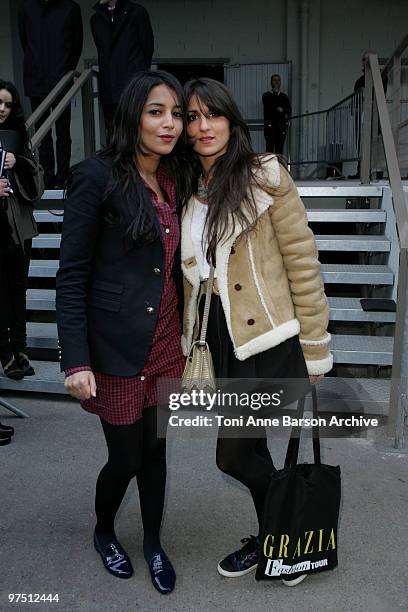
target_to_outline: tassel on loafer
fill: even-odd
[[[94,535],[94,545],[96,550],[100,555],[103,563],[108,572],[116,577],[124,579],[130,578],[133,574],[133,568],[130,560],[120,543],[116,539],[112,539],[112,541],[105,545],[101,545],[95,532]]]

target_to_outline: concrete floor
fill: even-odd
[[[368,433],[367,437],[358,439],[328,439],[323,441],[323,458],[326,463],[341,464],[343,493],[339,538],[339,567],[334,571],[312,576],[296,588],[289,589],[278,583],[256,583],[253,574],[234,580],[221,578],[215,569],[219,558],[236,549],[241,538],[256,531],[251,501],[245,489],[217,471],[214,460],[215,439],[194,437],[184,431],[171,432],[168,446],[169,472],[167,505],[162,534],[163,543],[176,568],[178,578],[175,593],[162,597],[152,588],[141,550],[141,532],[139,504],[134,483],[130,488],[118,516],[117,534],[134,562],[135,575],[127,582],[113,578],[104,569],[92,545],[94,484],[99,470],[105,459],[104,442],[98,419],[84,412],[75,402],[61,399],[8,395],[7,399],[30,413],[31,419],[18,419],[0,407],[1,422],[14,425],[17,433],[9,446],[0,448],[1,511],[0,516],[0,610],[28,610],[28,604],[9,604],[8,593],[50,593],[59,595],[59,603],[37,603],[33,609],[42,611],[56,609],[62,612],[149,611],[206,612],[219,609],[228,611],[321,612],[331,609],[338,611],[391,612],[408,608],[408,454],[394,452],[385,430]],[[270,446],[276,463],[282,460],[285,441],[272,439]]]

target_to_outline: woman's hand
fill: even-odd
[[[12,169],[15,166],[16,162],[16,158],[13,153],[9,152],[7,152],[6,155],[4,166],[5,169],[8,170]]]
[[[310,383],[313,385],[315,385],[319,383],[324,376],[324,374],[320,374],[322,375],[313,375],[309,376]]]
[[[10,189],[8,180],[4,178],[0,178],[0,197],[9,197],[10,193]]]
[[[86,400],[96,396],[96,384],[93,372],[89,371],[81,371],[73,374],[65,379],[64,385],[70,395],[79,400]]]

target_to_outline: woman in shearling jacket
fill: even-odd
[[[207,335],[218,379],[311,379],[312,384],[332,368],[332,357],[329,351],[328,310],[313,233],[308,226],[306,213],[290,175],[275,156],[256,156],[252,150],[248,128],[227,88],[215,80],[203,78],[186,83],[185,90],[188,107],[188,134],[193,151],[190,180],[190,197],[186,204],[182,220],[181,252],[185,300],[182,345],[185,356],[198,334],[197,309],[202,312],[203,283],[209,278],[209,262],[214,262],[216,278],[211,301]],[[248,487],[260,522],[273,464],[266,442],[265,429],[259,430],[259,436],[248,438],[244,430],[238,428],[233,435],[220,427],[217,445],[217,466]],[[234,577],[243,575],[256,568],[260,552],[259,537],[252,536],[242,540],[244,546],[221,561],[217,569],[223,576]],[[288,585],[298,584],[303,577],[283,580]]]
[[[17,380],[34,374],[34,370],[30,363],[26,353],[26,290],[30,259],[32,238],[38,234],[33,214],[33,208],[37,200],[41,198],[43,191],[43,171],[33,156],[30,146],[28,133],[25,126],[23,111],[17,89],[12,83],[0,79],[0,149],[7,151],[4,157],[3,177],[0,175],[0,352],[0,359],[5,376]]]

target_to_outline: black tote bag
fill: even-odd
[[[337,532],[341,491],[340,467],[321,464],[320,455],[319,427],[313,427],[313,442],[314,464],[297,464],[301,427],[293,428],[287,451],[284,468],[273,473],[266,497],[261,535],[261,553],[256,574],[256,580],[266,580],[281,579],[286,577],[295,578],[300,575],[319,572],[335,568],[337,564]],[[316,389],[312,387],[313,417],[318,418]],[[305,398],[299,400],[298,413],[303,418]]]

